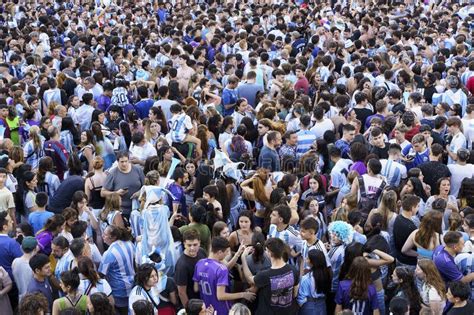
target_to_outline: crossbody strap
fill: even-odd
[[[155,308],[158,309],[158,303],[157,305],[155,301],[152,297],[147,290],[144,290],[146,289],[142,287],[142,288],[145,292]]]

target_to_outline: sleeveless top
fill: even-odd
[[[93,177],[90,178],[90,179],[92,187],[91,192],[91,197],[89,201],[89,206],[94,209],[102,209],[104,206],[105,202],[105,198],[101,197],[101,192],[102,186],[95,186],[93,179]]]
[[[59,310],[61,311],[66,309],[72,307],[78,310],[84,315],[87,313],[87,297],[86,295],[82,295],[79,300],[75,304],[66,296],[59,299]],[[68,300],[71,306],[69,306],[66,302],[66,300]]]
[[[95,148],[94,146],[89,144],[79,150],[78,155],[80,159],[82,165],[82,169],[86,171],[90,170],[89,169],[89,163],[85,155],[84,156],[84,151],[86,148],[90,148],[92,151],[93,156],[95,153]]]

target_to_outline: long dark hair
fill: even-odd
[[[414,188],[413,193],[415,195],[421,198],[425,203],[428,198],[425,191],[423,187],[423,185],[420,179],[415,177],[411,177],[407,180],[410,181]]]
[[[308,258],[312,266],[311,269],[315,283],[317,293],[329,294],[331,289],[332,275],[331,269],[327,267],[326,260],[324,253],[319,250],[313,249],[308,252]]]
[[[93,306],[94,310],[93,314],[108,315],[114,315],[115,313],[113,306],[111,305],[107,295],[101,292],[93,293],[90,297],[90,301]]]
[[[422,299],[418,290],[415,282],[414,273],[409,269],[405,267],[396,267],[394,271],[398,277],[401,281],[397,286],[398,291],[402,291],[410,302],[410,309],[416,310],[420,310],[422,302]]]
[[[86,278],[90,281],[93,287],[95,287],[99,281],[100,279],[99,275],[95,269],[94,264],[90,258],[86,256],[79,256],[77,260],[77,264],[79,272]]]
[[[219,179],[215,181],[215,185],[217,186],[218,192],[218,196],[215,198],[218,200],[222,207],[223,215],[224,222],[227,222],[227,220],[230,214],[230,204],[227,192],[226,184],[225,183],[222,179]]]
[[[346,247],[344,256],[344,260],[339,273],[339,279],[340,281],[345,280],[348,274],[354,259],[363,255],[363,245],[357,242],[355,242]]]
[[[265,236],[260,232],[254,232],[253,236],[252,237],[252,245],[254,249],[254,251],[252,255],[252,258],[255,263],[262,262],[264,258],[264,254]]]
[[[127,147],[127,151],[130,148],[131,140],[132,135],[130,126],[126,121],[122,121],[119,123],[119,127],[121,134],[124,138]]]

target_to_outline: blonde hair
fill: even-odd
[[[104,207],[99,216],[102,221],[106,222],[108,214],[113,211],[116,210],[120,211],[121,201],[121,197],[119,194],[114,192],[107,196],[105,200],[105,204]]]
[[[29,138],[32,140],[33,144],[34,151],[40,150],[42,146],[41,143],[40,133],[40,129],[39,127],[35,125],[36,126],[31,126],[30,130],[29,131]]]

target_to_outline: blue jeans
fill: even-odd
[[[319,298],[317,299],[312,299],[311,301],[307,301],[300,309],[299,311],[299,315],[327,315],[325,298]]]
[[[379,306],[379,310],[381,315],[385,315],[385,301],[384,290],[382,290],[377,292],[377,298]]]

